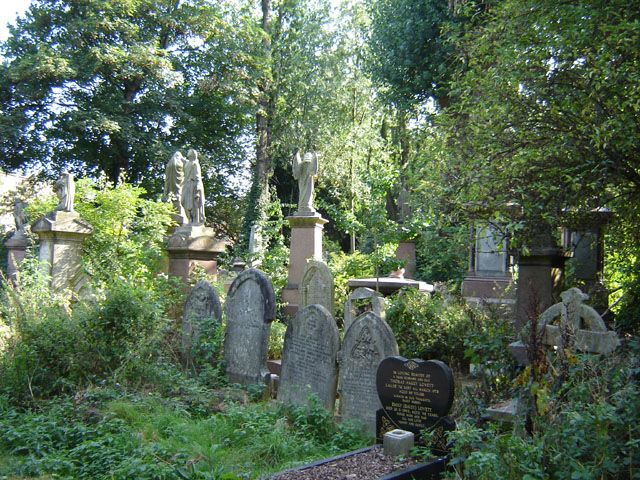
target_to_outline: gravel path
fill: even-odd
[[[417,462],[410,458],[402,461],[389,457],[384,457],[381,445],[376,445],[371,450],[318,466],[303,470],[288,472],[276,475],[270,480],[376,480],[385,475],[394,471],[409,467]]]

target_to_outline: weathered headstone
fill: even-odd
[[[190,350],[193,344],[196,343],[201,333],[207,329],[207,323],[220,323],[222,315],[222,309],[218,294],[211,284],[201,279],[194,287],[189,294],[185,303],[182,322],[182,338],[183,358],[186,365],[190,365],[193,360],[190,354]]]
[[[235,383],[248,384],[265,382],[269,375],[267,364],[268,342],[271,322],[275,317],[275,296],[271,282],[262,272],[256,269],[249,269],[240,273],[233,282],[229,290],[225,304],[225,311],[227,323],[224,348],[224,356],[226,363],[226,371],[230,382]]]
[[[385,301],[383,295],[367,287],[359,287],[349,294],[345,303],[344,310],[344,330],[346,332],[356,318],[366,312],[371,311],[382,319],[385,320]]]
[[[340,413],[344,419],[353,419],[362,423],[367,433],[373,436],[376,432],[376,413],[381,407],[376,388],[376,372],[381,361],[386,357],[398,355],[398,346],[392,331],[386,322],[372,312],[367,312],[355,320],[346,332],[339,356],[340,362],[339,389],[340,393]]]
[[[326,263],[316,260],[308,260],[299,286],[300,296],[300,304],[299,308],[303,308],[309,305],[315,304],[319,304],[323,306],[333,315],[334,311],[334,284],[333,277]]]
[[[333,412],[336,397],[337,377],[337,356],[339,348],[339,335],[336,323],[332,315],[323,305],[313,304],[299,310],[294,318],[288,324],[284,342],[278,399],[286,403],[302,405],[307,404],[310,393],[316,395],[323,406]]]
[[[452,405],[454,396],[454,383],[452,371],[445,363],[437,360],[426,361],[415,359],[409,360],[402,357],[388,357],[381,362],[378,368],[376,376],[376,385],[382,408],[378,414],[377,437],[382,438],[386,431],[398,428],[412,432],[417,436],[425,429],[437,426],[448,413]],[[382,421],[383,416],[389,421]]]

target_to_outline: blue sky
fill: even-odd
[[[8,23],[13,23],[17,15],[23,13],[28,7],[30,3],[30,0],[0,0],[0,40],[6,40],[8,35],[7,26]]]

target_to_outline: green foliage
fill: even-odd
[[[286,331],[287,326],[283,323],[279,321],[274,321],[271,325],[270,332],[268,354],[269,359],[280,359],[282,354],[282,350],[284,345],[284,338]]]
[[[183,401],[127,394],[112,390],[92,389],[80,393],[73,399],[59,399],[43,406],[38,413],[21,412],[0,401],[0,475],[40,476],[51,475],[60,478],[96,479],[119,478],[171,478],[218,479],[251,478],[367,445],[367,440],[346,424],[336,424],[330,414],[313,400],[310,407],[287,407],[275,404],[247,405],[225,404],[223,412],[194,419],[185,411]]]
[[[460,285],[468,268],[468,244],[469,238],[468,227],[450,227],[439,228],[428,227],[422,230],[416,240],[416,248],[417,278],[421,279],[430,283],[439,282],[448,282]]]
[[[428,295],[413,289],[404,289],[395,296],[387,300],[386,319],[395,334],[401,355],[410,358],[437,359],[444,361],[453,367],[461,368],[466,364],[464,339],[472,326],[472,320],[468,307],[461,299],[451,298],[446,298],[438,294]]]
[[[481,428],[464,422],[459,424],[458,430],[450,434],[450,439],[454,440],[454,453],[457,473],[464,478],[495,479],[546,478],[558,479],[575,478],[630,479],[637,477],[640,456],[639,435],[640,390],[634,378],[638,376],[638,343],[635,339],[625,349],[607,357],[584,355],[572,357],[569,373],[562,382],[552,378],[543,397],[541,382],[537,382],[538,388],[520,391],[520,397],[527,405],[527,398],[535,397],[535,408],[530,411],[530,435],[523,432],[519,421],[508,431],[489,426]],[[554,377],[560,369],[552,355],[547,375]],[[527,369],[519,380],[522,385],[529,373]]]

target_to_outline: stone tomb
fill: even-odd
[[[358,287],[348,295],[344,308],[344,328],[345,332],[358,316],[368,311],[371,311],[384,320],[385,318],[385,301],[383,295],[367,287]]]
[[[192,362],[191,349],[192,345],[196,343],[201,333],[206,332],[210,324],[216,323],[219,324],[222,317],[222,309],[218,294],[211,284],[201,279],[195,286],[189,294],[185,303],[182,322],[182,339],[183,359],[186,366],[190,366]]]
[[[256,269],[249,269],[242,272],[235,278],[229,290],[225,304],[225,312],[227,323],[224,347],[224,356],[226,364],[226,373],[231,383],[249,384],[266,382],[270,376],[267,366],[268,341],[271,323],[275,317],[275,296],[271,282],[264,273]]]
[[[332,412],[335,404],[337,381],[337,356],[339,348],[339,335],[335,320],[331,314],[323,305],[313,304],[299,310],[295,317],[288,324],[284,342],[278,399],[286,403],[300,405],[307,404],[310,394],[316,395],[324,407]]]
[[[418,437],[422,430],[436,427],[436,437],[443,436],[444,431],[452,429],[453,420],[446,417],[452,405],[454,397],[454,381],[451,369],[443,362],[436,360],[425,361],[417,359],[409,360],[403,357],[393,356],[384,359],[379,365],[376,376],[376,387],[382,407],[377,413],[376,435],[379,440],[390,430],[400,429],[412,432]],[[443,450],[445,445],[437,445],[437,450]]]
[[[378,397],[376,386],[376,372],[381,361],[386,357],[398,355],[398,346],[392,331],[386,322],[372,312],[367,312],[355,320],[346,331],[339,356],[340,368],[339,382],[340,402],[340,413],[343,419],[351,419],[361,422],[366,432],[372,436],[376,434],[376,413],[382,406]]]
[[[327,265],[322,261],[310,259],[305,267],[299,287],[299,293],[300,303],[299,308],[303,308],[309,305],[315,304],[319,304],[325,307],[332,316],[334,312],[334,284],[333,277]]]

